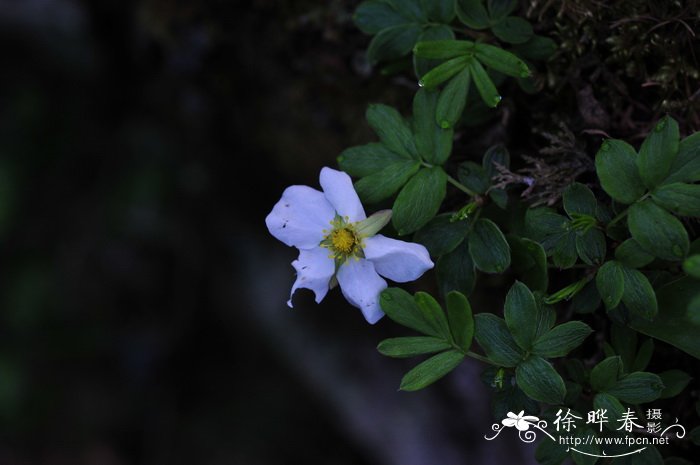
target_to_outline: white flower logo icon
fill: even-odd
[[[527,431],[531,424],[535,424],[539,421],[539,417],[524,415],[524,411],[520,411],[517,415],[512,412],[507,412],[507,418],[502,420],[502,424],[507,427],[511,427],[515,426],[519,431]]]

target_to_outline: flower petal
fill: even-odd
[[[366,320],[371,324],[376,323],[384,314],[379,304],[379,293],[387,287],[387,283],[376,272],[372,263],[367,260],[350,258],[340,267],[337,273],[337,278],[343,294],[350,303],[361,310]]]
[[[426,248],[422,245],[388,238],[381,234],[365,239],[364,255],[367,259],[373,262],[376,270],[379,274],[396,282],[406,282],[415,280],[434,265]]]
[[[507,427],[513,427],[516,423],[517,420],[512,418],[507,418],[502,420],[502,424]]]
[[[334,208],[326,199],[323,193],[307,186],[291,186],[285,190],[280,200],[266,218],[265,222],[271,234],[279,240],[289,246],[293,246],[302,249],[310,249],[318,246],[323,238],[323,229],[330,229],[330,222],[335,216]]]
[[[335,264],[333,259],[329,257],[329,250],[319,247],[309,250],[300,250],[299,258],[291,263],[297,272],[297,278],[291,290],[289,301],[287,303],[289,307],[293,307],[292,302],[292,297],[296,290],[300,288],[309,289],[314,292],[316,303],[320,303],[327,293],[329,289],[329,283],[335,271]]]
[[[525,421],[522,420],[524,419],[517,419],[515,425],[516,429],[518,429],[520,431],[527,431],[529,428],[529,423]]]
[[[332,205],[337,213],[344,218],[346,215],[351,223],[364,220],[366,217],[363,207],[353,186],[351,179],[346,173],[325,167],[321,169],[320,178],[320,183],[326,198]]]

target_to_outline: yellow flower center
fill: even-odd
[[[347,228],[338,229],[331,232],[330,237],[331,242],[332,246],[337,252],[341,252],[342,254],[349,255],[353,250],[357,241],[355,235],[352,231]]]
[[[339,264],[343,263],[350,257],[363,258],[363,244],[362,240],[364,236],[357,230],[357,223],[349,223],[347,218],[337,216],[330,222],[331,226],[331,230],[324,230],[324,239],[320,242],[321,247],[329,249],[330,253],[329,257],[334,259]]]

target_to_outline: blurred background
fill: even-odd
[[[368,40],[351,23],[355,1],[255,0],[243,8],[232,1],[163,1],[0,0],[0,219],[0,464],[151,464],[375,464],[400,465],[531,463],[533,453],[511,435],[490,443],[482,439],[492,424],[487,390],[479,380],[480,365],[468,362],[428,391],[413,394],[397,392],[398,382],[411,363],[386,359],[374,350],[378,341],[401,331],[386,320],[372,327],[335,292],[317,307],[307,291],[297,293],[294,311],[285,305],[293,278],[294,251],[270,237],[263,220],[288,184],[316,185],[321,166],[333,166],[341,149],[373,139],[362,117],[368,102],[408,105],[415,83],[373,75],[363,56]],[[430,275],[415,286],[428,290],[433,282]]]

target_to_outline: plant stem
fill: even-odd
[[[591,265],[585,264],[576,264],[566,269],[586,269],[593,268]],[[559,269],[561,268],[553,264],[548,264],[548,268],[553,269]]]
[[[450,175],[446,173],[447,178],[448,182],[463,192],[473,197],[478,197],[478,194],[465,186],[455,179]],[[433,168],[435,165],[421,161],[421,166],[428,168]]]
[[[629,210],[631,206],[626,208],[614,218],[613,219],[607,226],[608,228],[612,225],[614,224],[627,215]],[[647,198],[652,194],[648,192],[634,202],[634,204],[640,203],[641,202]]]
[[[483,362],[491,365],[498,366],[498,365],[487,358],[471,351],[468,351],[464,354],[470,357]]]
[[[478,195],[477,193],[471,190],[465,186],[448,174],[447,173],[447,178],[448,182],[463,192],[473,197],[477,197]]]
[[[619,214],[614,218],[611,221],[608,225],[608,227],[609,227],[617,222],[623,218],[628,214],[629,208],[626,208]]]

